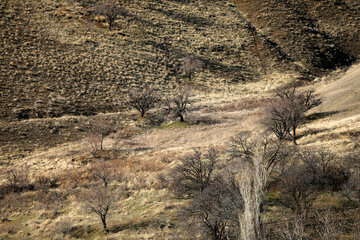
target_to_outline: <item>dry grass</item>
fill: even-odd
[[[116,155],[107,162],[116,174],[115,180],[110,185],[122,193],[121,198],[116,203],[116,207],[109,219],[110,234],[106,237],[102,232],[98,218],[85,212],[77,197],[77,192],[93,183],[88,171],[97,162],[90,154],[84,141],[78,141],[37,152],[15,163],[15,167],[26,166],[32,173],[31,180],[39,179],[39,176],[56,176],[59,180],[59,187],[47,193],[37,190],[19,195],[8,195],[1,203],[14,205],[6,214],[10,222],[1,224],[1,231],[4,238],[23,239],[28,233],[32,238],[45,239],[54,234],[57,239],[70,239],[76,236],[83,239],[166,239],[177,236],[179,230],[174,227],[174,214],[178,205],[184,203],[173,198],[166,188],[168,171],[177,164],[178,157],[194,148],[205,149],[210,146],[215,146],[224,151],[230,138],[238,131],[245,130],[256,132],[263,128],[258,123],[262,116],[262,108],[269,100],[271,93],[265,93],[263,98],[256,98],[256,92],[261,91],[260,87],[239,98],[234,92],[203,95],[199,94],[195,106],[197,110],[188,118],[192,121],[186,127],[156,128],[143,132],[133,127],[140,119],[134,119],[123,132],[106,138],[104,144],[108,154],[115,151]],[[307,122],[299,131],[299,144],[303,146],[319,146],[342,152],[352,147],[350,134],[360,128],[360,116],[350,108],[343,108],[346,114],[338,113],[322,115]],[[327,97],[326,88],[331,95],[337,81],[323,81],[318,81],[319,92],[325,99],[324,104],[328,106],[332,97]],[[320,197],[315,205],[320,207],[337,205],[338,199],[331,197],[331,202]],[[271,214],[279,210],[275,205],[269,208]],[[313,113],[321,112],[322,108],[313,109]],[[348,104],[345,97],[340,107]],[[339,111],[334,106],[332,111]],[[124,131],[129,133],[122,137]]]

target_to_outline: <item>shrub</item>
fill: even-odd
[[[180,159],[180,165],[175,168],[172,172],[172,182],[169,188],[174,192],[177,197],[184,198],[190,198],[202,191],[217,179],[214,175],[215,166],[218,161],[218,156],[217,152],[214,148],[210,148],[206,154],[203,154],[199,151],[195,149],[193,153],[185,156]]]

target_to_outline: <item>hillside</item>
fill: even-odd
[[[180,165],[181,159],[197,151],[204,153],[211,147],[219,153],[219,165],[214,171],[219,181],[231,176],[221,174],[243,168],[230,162],[230,148],[234,135],[245,130],[261,138],[265,129],[264,120],[270,104],[275,103],[277,93],[286,86],[296,85],[299,92],[312,89],[321,97],[322,103],[307,112],[303,123],[298,126],[296,147],[286,137],[284,145],[286,162],[278,165],[284,172],[299,150],[329,150],[336,161],[334,182],[340,179],[335,188],[319,190],[308,224],[304,224],[306,239],[319,239],[316,234],[320,223],[315,218],[326,209],[330,209],[334,215],[330,222],[339,222],[337,239],[358,239],[357,225],[360,208],[341,194],[342,187],[352,173],[345,157],[355,152],[360,131],[360,63],[360,4],[357,0],[253,1],[247,0],[225,1],[177,0],[140,0],[126,1],[127,15],[119,18],[111,31],[103,17],[91,15],[90,10],[96,0],[52,0],[36,1],[6,0],[0,2],[0,211],[0,239],[208,239],[204,232],[192,232],[191,225],[181,226],[194,220],[179,219],[179,209],[190,204],[192,199],[176,198],[173,187],[175,167]],[[157,86],[162,97],[176,93],[178,85],[187,85],[191,90],[191,112],[185,115],[185,123],[164,116],[162,106],[157,106],[142,117],[127,105],[127,93],[134,88],[145,85]],[[104,186],[113,194],[111,213],[108,217],[108,234],[102,229],[100,218],[85,209],[87,193],[101,194],[95,191],[102,183],[97,171],[109,173],[109,184]],[[271,231],[287,224],[282,215],[292,216],[292,211],[281,202],[281,186],[270,186],[264,197],[264,218]],[[191,54],[204,62],[203,68],[196,71],[190,83],[182,69],[183,59]],[[104,139],[102,150],[94,150],[94,125],[100,119],[105,127],[111,126]],[[216,187],[208,193],[215,199],[220,187]],[[268,238],[278,240],[277,235],[272,235]],[[307,178],[305,173],[300,182]]]
[[[159,83],[164,89],[171,89],[184,79],[179,68],[183,57],[187,55],[194,55],[202,59],[206,64],[205,68],[197,77],[194,84],[202,90],[221,90],[225,85],[256,81],[275,73],[301,75],[307,78],[350,63],[358,57],[359,18],[357,1],[345,1],[340,4],[325,1],[317,4],[307,1],[305,6],[292,3],[280,5],[273,4],[261,5],[241,0],[238,10],[232,2],[224,1],[156,1],[133,1],[127,7],[129,15],[118,20],[113,31],[108,31],[104,23],[87,14],[92,2],[64,1],[25,2],[16,0],[1,2],[1,47],[3,51],[1,58],[1,109],[0,118],[5,119],[17,119],[55,117],[66,114],[79,115],[91,115],[97,112],[112,112],[122,108],[127,87],[144,82]],[[329,12],[334,12],[338,19],[333,19]],[[253,11],[259,14],[253,16]]]

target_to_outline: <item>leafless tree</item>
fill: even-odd
[[[109,183],[114,179],[114,171],[104,159],[99,159],[95,165],[90,171],[92,175],[95,180],[99,180],[103,182],[104,186],[104,188],[107,188]]]
[[[218,161],[218,154],[214,148],[210,148],[206,154],[202,154],[199,150],[194,149],[194,153],[186,155],[180,159],[180,165],[175,168],[172,173],[172,179],[171,188],[174,192],[177,197],[187,198],[192,197],[199,192],[201,192],[215,180],[214,172],[215,166]]]
[[[339,190],[341,186],[346,182],[348,175],[346,169],[338,163],[337,156],[323,149],[303,149],[295,153],[290,166],[284,167],[279,183],[280,195],[280,200],[283,205],[293,210],[296,214],[307,215],[311,209],[314,202],[322,190]]]
[[[150,86],[146,86],[135,90],[133,90],[128,93],[128,105],[134,108],[139,111],[142,117],[143,117],[146,112],[152,108],[160,101],[160,97],[157,93],[155,88]]]
[[[89,143],[92,149],[92,153],[94,157],[98,157],[98,152],[103,150],[103,144],[105,137],[109,135],[113,131],[113,127],[110,121],[108,121],[105,117],[101,116],[96,116],[95,118],[91,120],[90,125],[89,131],[87,135],[87,140]]]
[[[261,151],[263,158],[265,168],[270,176],[275,167],[284,160],[287,156],[291,154],[291,148],[285,148],[283,142],[273,139],[269,134],[269,132],[266,132],[256,138],[249,132],[244,131],[237,134],[231,138],[230,147],[229,151],[231,158],[236,159],[241,161],[239,162],[251,162],[254,155],[256,151]]]
[[[281,144],[269,144],[269,139],[265,138],[264,139],[258,138],[252,139],[250,134],[247,132],[242,132],[234,137],[231,142],[232,146],[230,151],[231,161],[235,163],[233,170],[236,177],[235,179],[243,200],[243,211],[239,211],[238,219],[239,221],[241,233],[241,239],[249,239],[254,240],[261,239],[263,236],[261,214],[261,210],[269,176],[273,169],[281,160]]]
[[[311,109],[321,104],[321,100],[318,95],[314,94],[314,90],[309,90],[298,93],[295,87],[287,89],[277,92],[277,100],[271,105],[267,111],[267,116],[264,122],[268,129],[275,133],[276,136],[281,140],[285,138],[288,133],[291,136],[294,144],[297,145],[296,138],[296,131],[299,125],[303,122],[306,112]]]
[[[115,21],[116,20],[117,20],[119,16],[123,16],[127,13],[126,12],[125,8],[118,6],[115,0],[106,0],[102,1],[99,1],[93,8],[93,13],[99,15],[101,15],[105,17],[109,26],[109,30],[111,30]]]
[[[179,87],[173,94],[170,98],[170,96],[165,97],[165,101],[164,102],[165,106],[164,111],[165,109],[165,114],[169,115],[169,114],[176,118],[180,118],[180,122],[184,122],[184,115],[189,112],[191,111],[190,104],[191,106],[192,100],[191,102],[190,90],[189,88],[185,88]]]
[[[183,207],[178,213],[179,219],[186,226],[184,226],[189,232],[193,233],[198,231],[208,239],[218,240],[233,239],[237,238],[238,228],[238,223],[237,214],[239,210],[238,204],[241,198],[240,194],[232,189],[230,189],[232,185],[227,184],[223,181],[220,180],[212,183],[202,191],[197,193],[193,198],[188,206]]]
[[[113,206],[113,204],[116,198],[116,194],[110,189],[109,188],[97,187],[93,188],[95,189],[91,189],[86,192],[82,194],[81,199],[86,209],[91,212],[99,216],[101,220],[103,227],[103,229],[107,232],[108,232],[107,223],[107,217],[109,213]]]
[[[183,60],[182,70],[184,71],[189,79],[189,81],[191,81],[194,73],[196,70],[201,68],[204,66],[204,62],[197,58],[193,56],[186,56]]]
[[[275,134],[276,137],[281,141],[283,141],[287,136],[289,132],[291,127],[288,121],[285,113],[286,111],[286,107],[281,103],[273,103],[272,105],[267,107],[265,110],[265,117],[262,122],[265,127],[270,131]]]
[[[317,177],[313,175],[313,172],[306,165],[294,162],[286,169],[284,171],[280,179],[280,201],[284,206],[289,208],[295,212],[295,214],[300,215],[307,216],[314,202],[319,194],[318,185],[314,181]]]

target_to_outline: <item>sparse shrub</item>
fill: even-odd
[[[105,117],[101,116],[98,116],[91,120],[90,124],[90,128],[86,138],[92,149],[91,153],[95,158],[99,157],[99,152],[103,151],[103,144],[104,140],[108,135],[114,131],[113,127],[110,121],[108,121]]]
[[[189,112],[191,111],[190,104],[191,106],[192,102],[189,88],[186,88],[178,87],[171,97],[167,96],[164,101],[165,107],[165,114],[167,115],[171,115],[175,118],[180,118],[180,122],[184,122],[184,115]]]
[[[30,190],[34,190],[34,184],[30,183],[29,179],[28,178],[28,170],[24,168],[11,168],[7,170],[6,169],[5,174],[6,182],[0,186],[0,199],[4,198],[6,195],[11,193],[18,192],[26,191]]]
[[[72,223],[68,220],[64,220],[57,222],[55,226],[55,231],[61,235],[62,235],[62,237],[69,235],[70,235],[72,228]]]
[[[324,211],[317,211],[315,216],[316,218],[316,231],[319,240],[335,240],[341,234],[340,225],[335,216],[333,212],[329,209],[328,209]]]
[[[9,186],[14,189],[21,189],[25,187],[29,184],[28,173],[28,171],[24,168],[12,168],[8,170],[6,174],[7,181]]]
[[[51,188],[54,188],[58,186],[58,178],[54,177],[55,178],[51,178],[43,175],[41,175],[37,177],[34,184],[36,189],[40,190],[47,191]]]
[[[306,219],[301,215],[294,214],[292,215],[283,216],[282,223],[276,234],[277,239],[284,240],[301,240],[306,239],[305,228],[306,223]]]
[[[199,151],[194,149],[194,153],[186,155],[180,159],[180,165],[175,168],[172,173],[172,177],[173,179],[170,187],[177,197],[185,198],[189,198],[202,191],[212,183],[216,178],[214,174],[215,166],[219,159],[218,158],[216,150],[214,148],[210,148],[206,154],[203,154]]]
[[[103,159],[101,159],[97,161],[97,162],[90,170],[90,172],[94,180],[97,181],[99,180],[103,182],[105,188],[107,188],[109,183],[114,180],[115,176],[114,175],[114,169],[112,169],[108,163]]]
[[[116,20],[121,16],[125,16],[126,12],[125,8],[118,6],[115,0],[103,0],[105,1],[100,1],[96,3],[92,10],[93,14],[101,15],[105,17],[107,22],[109,26],[109,30],[111,30],[114,24],[115,20]]]
[[[193,77],[194,73],[196,70],[201,68],[204,66],[204,62],[200,60],[200,59],[193,56],[186,56],[183,60],[182,66],[182,70],[186,73],[186,75],[189,79],[189,81],[191,81]]]
[[[135,90],[131,90],[128,94],[128,105],[135,109],[139,111],[143,118],[144,114],[152,108],[156,106],[156,104],[160,101],[160,97],[157,93],[155,88],[150,86],[144,86]]]

